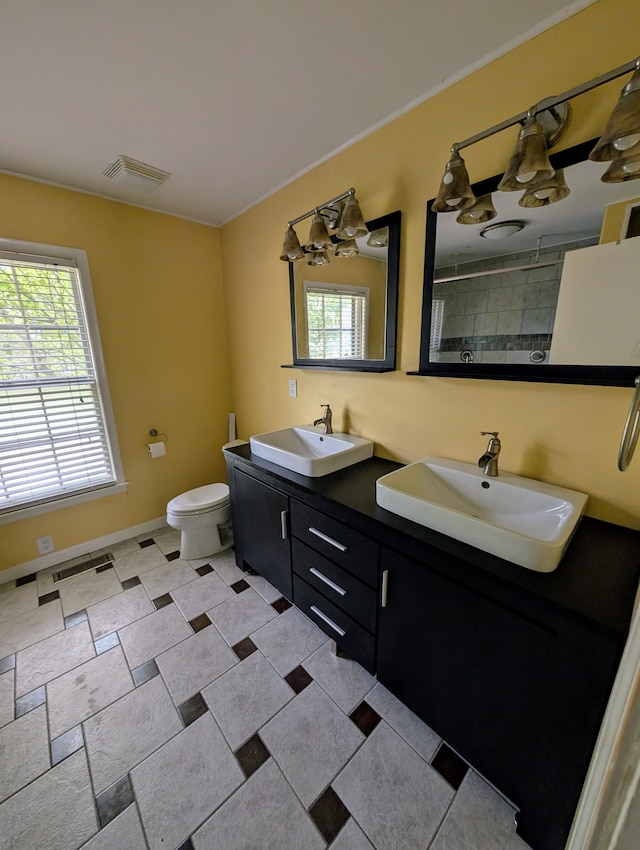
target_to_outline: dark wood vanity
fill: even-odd
[[[401,465],[376,457],[319,479],[302,476],[252,456],[248,445],[226,450],[237,564],[261,573],[332,638],[340,648],[371,672],[519,808],[518,833],[536,850],[563,850],[629,628],[640,571],[640,533],[584,517],[557,571],[545,574],[529,571],[390,513],[375,504],[375,480]]]

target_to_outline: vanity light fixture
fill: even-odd
[[[372,247],[388,247],[388,228],[384,227],[371,232],[367,241],[367,246]]]
[[[336,238],[341,241],[335,251],[335,257],[352,257],[359,253],[354,240],[369,234],[355,194],[355,188],[351,188],[346,191],[297,217],[288,223],[280,259],[286,262],[295,261],[308,257],[308,265],[323,265],[330,262],[328,251],[334,247],[334,243],[328,231],[337,229]],[[307,243],[302,249],[293,226],[312,215],[313,219]],[[345,242],[345,247],[340,246]]]
[[[479,197],[473,205],[461,211],[456,218],[456,222],[462,224],[477,224],[492,220],[498,215],[493,204],[491,194],[486,194]]]
[[[499,240],[511,237],[522,230],[526,224],[522,221],[516,220],[506,221],[490,225],[480,231],[480,236],[484,238],[495,240]]]
[[[474,207],[475,200],[466,168],[459,151],[519,123],[521,128],[512,156],[498,188],[502,191],[526,190],[519,204],[524,207],[542,206],[559,201],[570,193],[562,175],[557,178],[557,185],[550,182],[554,180],[554,170],[548,158],[548,149],[554,146],[564,134],[571,117],[570,100],[633,71],[632,79],[625,86],[600,139],[589,156],[592,161],[613,161],[601,179],[604,183],[640,179],[640,57],[633,60],[558,95],[546,98],[523,112],[451,146],[452,156],[447,164],[438,194],[431,208],[435,212],[465,211]],[[456,220],[462,224],[474,223],[461,213]]]

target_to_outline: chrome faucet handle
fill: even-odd
[[[481,430],[480,435],[489,435],[495,437],[493,438],[498,438],[498,436],[499,432],[489,431],[482,431]]]

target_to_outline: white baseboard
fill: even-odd
[[[30,561],[0,571],[0,584],[12,581],[35,572],[51,567],[80,556],[86,555],[114,544],[152,531],[166,525],[166,515],[119,531],[60,550],[52,552]]]

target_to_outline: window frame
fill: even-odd
[[[330,359],[325,355],[320,358],[310,357],[311,345],[310,335],[312,330],[321,330],[326,334],[327,330],[333,330],[325,327],[318,329],[311,328],[309,321],[308,300],[309,294],[320,295],[324,297],[337,296],[341,298],[362,299],[363,305],[359,338],[362,351],[351,356],[341,355],[341,359],[346,361],[355,360],[367,360],[366,354],[368,349],[368,328],[370,316],[370,287],[308,280],[303,280],[304,321],[307,340],[308,360],[323,360]],[[357,341],[358,337],[358,329],[354,326],[351,330]],[[342,327],[335,329],[342,333]]]
[[[128,485],[125,479],[102,348],[87,254],[85,250],[55,245],[0,238],[0,251],[6,254],[16,254],[16,259],[33,258],[36,265],[38,258],[59,260],[63,264],[73,260],[78,272],[79,288],[86,326],[90,352],[95,371],[96,383],[104,417],[105,435],[112,458],[115,480],[109,483],[88,488],[79,492],[63,495],[55,495],[33,504],[19,505],[0,510],[0,526],[41,514],[59,510],[89,501],[126,492]]]

